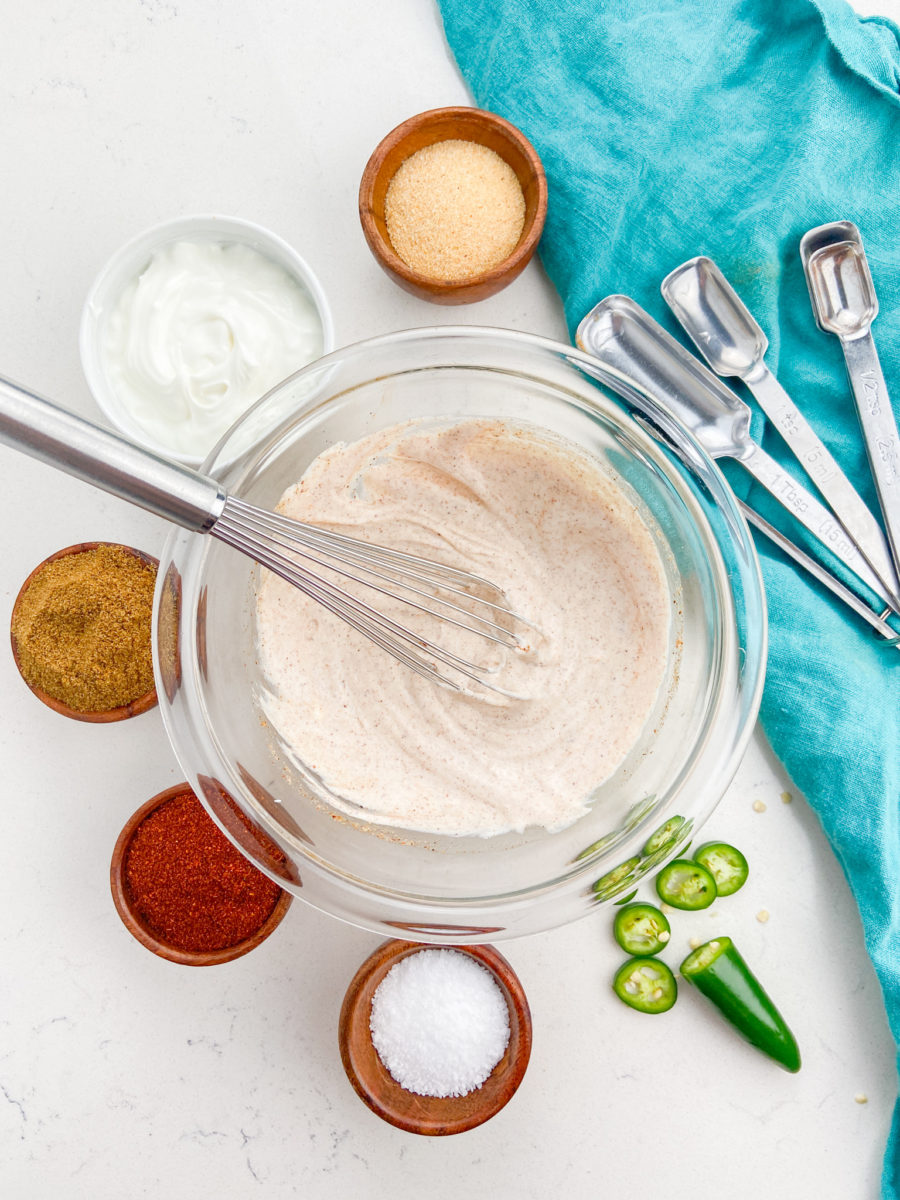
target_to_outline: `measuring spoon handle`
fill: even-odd
[[[900,571],[900,440],[886,385],[871,332],[867,332],[863,336],[841,340],[862,431],[895,565]]]
[[[756,443],[752,443],[739,459],[742,466],[749,471],[758,482],[818,540],[824,545],[875,594],[893,609],[894,604],[881,581],[857,548],[850,540],[832,513],[803,487]]]
[[[786,391],[767,367],[761,365],[753,375],[744,376],[746,384],[831,508],[851,540],[855,543],[881,580],[896,607],[900,606],[900,587],[888,543],[877,521],[825,445]]]
[[[775,528],[747,504],[739,500],[739,505],[747,521],[761,532],[799,565],[808,572],[855,612],[891,644],[900,648],[900,641],[895,630],[838,579]]]

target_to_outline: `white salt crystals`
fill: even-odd
[[[392,1076],[406,1091],[434,1097],[464,1096],[482,1085],[502,1057],[510,1038],[508,1006],[502,992],[487,969],[470,956],[450,949],[420,950],[403,958],[392,967],[374,993],[370,1021],[372,1040],[381,1061]]]

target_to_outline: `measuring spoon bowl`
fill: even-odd
[[[815,319],[818,326],[824,332],[829,332],[821,322],[817,293],[810,276],[809,261],[813,254],[826,247],[849,242],[856,244],[862,252],[863,246],[860,231],[853,222],[842,220],[824,224],[811,229],[801,238],[799,250]]]
[[[805,271],[809,259],[815,252],[825,246],[843,242],[855,242],[862,250],[862,239],[859,229],[853,222],[842,220],[824,224],[811,229],[802,238],[800,244],[800,256]]]
[[[853,241],[844,241],[823,246],[810,255],[806,265],[807,277],[819,326],[823,331],[832,333],[843,339],[852,339],[867,333],[878,311],[878,303],[867,261],[860,245]]]
[[[664,299],[709,365],[718,375],[743,377],[751,373],[762,360],[768,347],[767,337],[715,263],[707,257],[699,256],[677,267],[662,281],[661,290]]]
[[[733,456],[740,458],[751,449],[749,407],[662,328],[630,296],[614,295],[606,298],[592,309],[578,327],[576,341],[579,346],[641,385],[653,396],[664,399],[665,405],[693,434],[711,457]]]

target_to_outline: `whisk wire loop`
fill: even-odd
[[[270,521],[266,513],[260,522],[238,510],[226,520],[229,527],[240,528],[250,537],[260,537],[262,527],[269,542],[289,552],[292,556],[302,558],[345,578],[364,585],[389,598],[401,599],[411,608],[437,618],[466,631],[479,633],[484,637],[508,648],[518,649],[522,646],[515,633],[487,617],[442,597],[406,582],[405,577],[431,584],[432,588],[440,587],[449,594],[481,605],[498,614],[507,613],[501,606],[461,589],[443,584],[418,571],[393,564],[386,549],[379,546],[380,556],[370,559],[343,545],[339,551],[329,547],[326,540],[294,535],[287,518]],[[372,583],[370,579],[378,579],[410,594],[429,600],[447,611],[440,611],[405,597],[397,597],[395,591]],[[496,592],[495,586],[472,575],[472,581]],[[369,560],[386,566],[384,571],[367,564]],[[458,620],[448,613],[458,613],[468,620]],[[477,622],[482,629],[472,630],[471,621]],[[369,548],[369,543],[355,543],[359,546]],[[369,578],[361,579],[357,572],[361,572]]]
[[[516,624],[527,626],[528,622],[494,602],[485,599],[469,589],[489,590],[500,599],[503,593],[490,582],[452,567],[348,537],[263,511],[229,496],[210,534],[247,555],[326,608],[414,672],[459,692],[468,689],[465,680],[506,696],[510,694],[487,678],[493,668],[471,661],[393,619],[321,574],[322,569],[374,592],[510,651],[523,646],[514,630]],[[491,611],[488,617],[414,585],[421,582]],[[504,627],[490,617],[505,617],[511,628]],[[319,570],[310,570],[304,563],[311,563]],[[414,596],[430,601],[422,604]]]

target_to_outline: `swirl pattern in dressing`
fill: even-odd
[[[258,645],[269,691],[263,699],[264,712],[288,752],[317,774],[351,811],[356,804],[375,822],[431,833],[486,836],[533,826],[560,829],[585,813],[593,790],[612,774],[641,735],[666,673],[672,604],[657,546],[642,516],[623,488],[580,450],[535,429],[492,420],[467,420],[445,425],[410,423],[326,450],[283,497],[277,509],[289,516],[470,571],[501,585],[511,608],[541,630],[526,652],[494,651],[498,681],[516,697],[452,692],[416,675],[287,583],[265,572],[257,602]],[[443,645],[471,656],[473,639],[433,620],[426,631]],[[391,613],[411,625],[410,613],[397,606]],[[367,600],[383,611],[386,601],[369,593]]]

